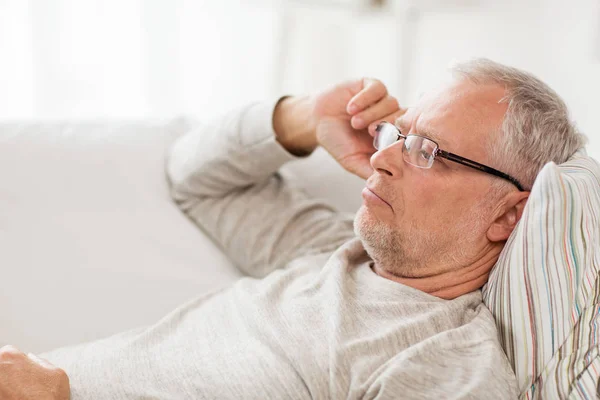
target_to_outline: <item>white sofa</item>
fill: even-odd
[[[196,124],[192,119],[180,118],[172,120],[150,121],[26,122],[0,123],[0,345],[13,344],[27,352],[41,352],[64,345],[97,339],[117,332],[152,323],[179,304],[194,296],[232,282],[242,276],[213,243],[179,211],[170,198],[164,171],[165,157],[171,142]],[[365,182],[344,172],[324,151],[320,150],[307,159],[286,166],[286,173],[300,180],[309,193],[328,198],[344,211],[355,211],[361,203],[360,191]]]

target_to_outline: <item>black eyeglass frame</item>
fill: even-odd
[[[378,133],[384,125],[388,125],[394,128],[398,136],[398,140],[405,139],[409,136],[412,136],[424,138],[434,143],[436,147],[432,155],[435,162],[435,157],[439,156],[443,158],[466,166],[501,178],[509,181],[517,187],[521,191],[526,191],[517,179],[507,174],[488,166],[441,149],[436,141],[425,136],[411,134],[407,135],[403,135],[395,125],[388,122],[382,122],[377,125],[376,130]]]

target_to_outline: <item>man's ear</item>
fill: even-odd
[[[496,212],[496,218],[489,227],[487,233],[487,238],[492,242],[506,241],[514,229],[521,217],[530,192],[510,192],[500,201],[500,205]]]

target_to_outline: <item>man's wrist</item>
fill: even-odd
[[[277,141],[289,152],[297,156],[304,156],[308,155],[314,151],[318,144],[316,136],[313,118],[313,107],[311,98],[307,96],[301,97],[283,97],[277,104],[273,113],[273,126]]]

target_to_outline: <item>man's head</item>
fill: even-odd
[[[380,272],[442,297],[453,297],[476,289],[484,283],[503,246],[519,219],[536,175],[546,162],[562,163],[585,142],[570,122],[566,106],[554,91],[530,74],[486,60],[476,60],[455,66],[453,81],[425,96],[395,122],[403,135],[416,134],[429,137],[437,141],[441,149],[481,163],[515,177],[526,189],[521,192],[509,181],[442,158],[438,156],[430,169],[417,168],[403,160],[404,139],[372,155],[371,164],[375,172],[367,181],[367,187],[385,202],[376,201],[368,192],[355,220],[355,229]]]

